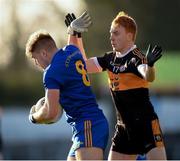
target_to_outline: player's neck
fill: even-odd
[[[132,50],[130,49],[134,46],[134,42],[131,42],[127,43],[127,45],[121,50],[123,51],[120,51],[122,55],[126,54],[129,50]]]
[[[57,52],[58,52],[58,48],[55,48],[51,51],[50,56],[50,62],[51,64],[52,60]]]
[[[125,48],[120,52],[116,52],[116,56],[119,57],[123,57],[129,53],[131,51],[136,48],[136,45],[134,43],[130,45]]]

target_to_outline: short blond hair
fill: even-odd
[[[57,47],[56,46],[55,42],[49,33],[45,30],[41,29],[42,30],[39,30],[35,32],[30,35],[28,40],[26,44],[26,56],[32,58],[32,54],[33,52],[38,50],[42,48],[47,49],[49,49],[53,47]]]
[[[135,21],[132,17],[125,13],[126,12],[120,11],[122,12],[119,12],[115,18],[114,18],[112,22],[112,26],[120,25],[124,27],[125,28],[127,32],[129,32],[133,34],[133,41],[135,41],[137,33],[137,25]]]

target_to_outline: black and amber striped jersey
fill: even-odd
[[[105,55],[101,57],[97,57],[97,60],[102,69],[107,71],[108,75],[109,84],[110,88],[113,98],[115,104],[118,112],[118,119],[123,120],[123,122],[128,122],[129,118],[133,120],[134,117],[141,117],[150,116],[149,114],[154,112],[153,107],[149,99],[149,92],[148,88],[149,86],[148,81],[145,80],[139,72],[138,70],[138,66],[142,64],[146,64],[146,60],[145,56],[138,48],[134,48],[134,49],[130,51],[126,55],[122,57],[118,57],[116,52],[113,52],[113,51],[105,53]]]
[[[109,81],[110,88],[114,91],[119,91],[131,89],[140,88],[148,88],[148,83],[142,76],[139,72],[137,67],[141,64],[145,64],[146,62],[146,60],[144,54],[137,48],[135,48],[135,49],[131,51],[126,55],[123,57],[117,57],[116,53],[111,51],[112,52],[107,52],[103,57],[99,57],[97,58],[98,62],[102,69],[108,71]]]

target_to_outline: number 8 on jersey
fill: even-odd
[[[76,64],[76,68],[78,72],[79,73],[83,76],[82,77],[83,82],[86,86],[90,86],[90,81],[87,75],[87,71],[85,70],[84,65],[81,60],[77,60],[79,61],[76,61],[75,66]]]

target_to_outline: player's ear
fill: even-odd
[[[127,34],[127,39],[130,41],[134,40],[133,39],[133,34],[129,32]]]
[[[47,51],[43,49],[41,52],[41,53],[43,57],[47,57]]]

